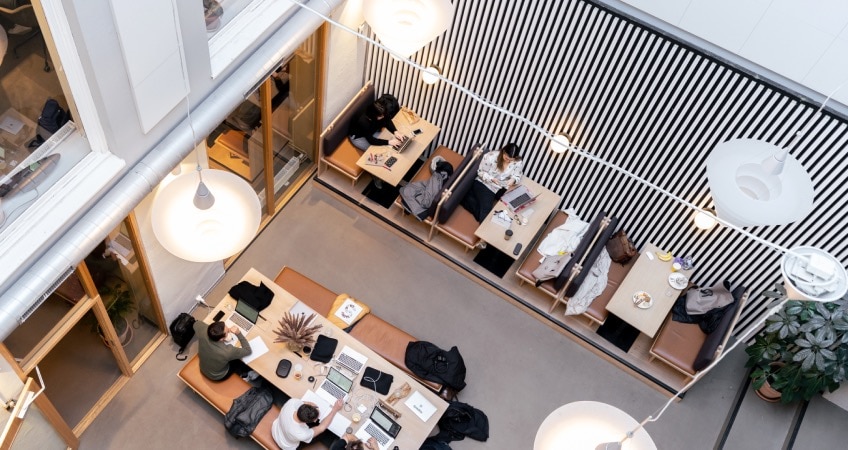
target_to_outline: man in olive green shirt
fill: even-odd
[[[211,380],[221,380],[225,378],[231,373],[236,373],[240,376],[250,370],[240,359],[244,357],[250,355],[252,351],[248,341],[237,327],[233,326],[228,329],[224,323],[219,321],[208,325],[202,321],[196,321],[193,327],[199,342],[198,352],[201,373]],[[241,348],[224,343],[224,339],[229,331],[236,336]]]

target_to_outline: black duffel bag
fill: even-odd
[[[408,343],[405,355],[405,365],[417,376],[423,379],[440,383],[458,392],[465,387],[466,367],[463,359],[455,345],[448,352],[427,341],[426,340]]]

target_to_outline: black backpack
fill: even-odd
[[[408,343],[405,355],[405,365],[417,376],[427,380],[443,384],[457,392],[465,388],[466,367],[463,359],[456,346],[447,351],[443,350],[434,344],[426,341],[418,341]]]
[[[457,440],[462,440],[466,437],[480,441],[487,441],[489,434],[489,424],[486,414],[470,405],[457,401],[452,401],[449,405],[444,414],[438,421],[439,433],[432,437],[433,440],[443,442],[449,442]]]
[[[37,124],[51,135],[60,129],[69,119],[68,114],[59,104],[55,99],[48,99],[43,106],[41,114],[38,119]],[[45,137],[41,136],[45,139],[50,136]]]
[[[172,321],[169,327],[170,332],[175,343],[180,347],[175,359],[182,361],[187,359],[187,355],[183,355],[183,353],[195,334],[193,326],[196,320],[193,316],[187,313],[180,313],[177,318]]]

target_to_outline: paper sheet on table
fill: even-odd
[[[16,135],[20,132],[24,125],[24,123],[16,118],[7,115],[0,120],[0,129],[8,132],[14,135]]]
[[[505,228],[509,228],[512,223],[512,219],[509,214],[505,211],[502,210],[495,213],[492,217],[491,221],[496,224]]]
[[[242,359],[247,365],[270,350],[269,349],[261,337],[255,337],[249,341],[250,346],[252,351],[250,355],[243,357]]]
[[[305,402],[310,402],[315,404],[319,410],[319,420],[322,420],[330,413],[332,406],[312,390],[307,390],[301,400]],[[344,435],[346,430],[351,424],[351,420],[345,417],[339,412],[334,417],[328,428],[333,433],[340,437]]]
[[[415,413],[415,415],[425,422],[431,417],[436,410],[436,407],[425,398],[419,391],[416,391],[403,403]]]

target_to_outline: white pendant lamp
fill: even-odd
[[[695,215],[693,219],[694,223],[696,227],[702,230],[710,230],[717,222],[714,216],[709,214],[704,211],[698,211]]]
[[[568,137],[562,134],[558,134],[553,137],[551,141],[551,149],[554,153],[561,154],[563,153],[571,147],[571,143]]]
[[[848,275],[842,263],[829,253],[817,248],[808,246],[801,246],[792,249],[783,255],[781,263],[781,268],[788,299],[803,300],[823,302],[835,301],[843,297],[848,291]]]
[[[776,225],[792,223],[806,216],[812,210],[814,193],[812,180],[799,161],[789,154],[787,148],[781,148],[769,143],[752,139],[734,139],[717,145],[706,160],[706,170],[710,188],[718,216],[726,221],[739,226]]]
[[[537,432],[533,450],[607,450],[619,449],[626,450],[656,450],[656,446],[648,434],[635,419],[620,409],[604,403],[592,401],[577,401],[565,405],[552,412],[544,421]]]
[[[421,73],[422,82],[428,85],[432,85],[439,81],[440,71],[438,67],[434,66],[430,66],[425,69]]]
[[[237,253],[247,246],[256,234],[261,218],[261,206],[255,193],[249,184],[234,174],[219,170],[201,170],[182,174],[161,189],[154,201],[152,212],[152,222],[154,234],[166,250],[183,259],[196,262],[210,262],[222,260]]]
[[[445,31],[450,23],[453,12],[453,6],[449,0],[363,0],[363,15],[381,43],[402,58],[407,58]]]

